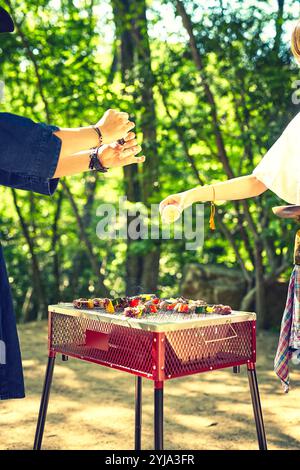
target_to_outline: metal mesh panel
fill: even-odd
[[[103,363],[109,365],[110,367],[117,366],[130,370],[148,375],[152,375],[152,333],[148,332],[90,319],[77,317],[61,314],[51,313],[51,329],[50,348],[55,351],[71,355],[79,356],[81,359]],[[91,346],[91,332],[95,333],[94,334]],[[99,347],[94,347],[98,339]]]
[[[248,361],[255,362],[255,340],[253,334],[254,321],[247,321],[229,324],[220,324],[172,331],[164,333],[156,333],[83,317],[75,317],[71,315],[56,313],[50,313],[51,329],[50,346],[51,350],[108,366],[123,369],[156,380],[163,380],[205,371],[242,364]],[[158,348],[159,343],[165,334],[164,348]],[[157,379],[158,369],[162,375]]]
[[[252,336],[253,321],[247,321],[238,323],[217,325],[179,331],[175,331],[166,333],[165,370],[166,378],[176,377],[203,371],[211,370],[255,360],[255,354]]]

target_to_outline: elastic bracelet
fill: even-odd
[[[214,186],[212,185],[213,194],[213,198],[211,202],[211,207],[210,214],[209,225],[211,230],[215,230],[216,226],[215,225],[215,190]]]
[[[91,149],[90,158],[89,169],[92,170],[104,173],[108,171],[108,169],[102,165],[102,164],[99,158],[98,154],[100,147],[96,147]]]
[[[98,145],[99,147],[103,145],[103,137],[101,131],[98,127],[94,126],[92,126],[92,129],[97,133],[99,140]]]

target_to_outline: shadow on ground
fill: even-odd
[[[44,440],[44,449],[133,449],[134,417],[134,377],[125,373],[71,359],[66,364],[58,358],[54,374],[54,380]],[[246,372],[243,367],[241,374],[235,375],[229,370],[218,371],[169,381],[165,389],[165,449],[257,449],[257,444]],[[2,430],[0,444],[0,449],[30,449],[33,443],[35,427],[43,381],[47,354],[47,326],[45,322],[20,326],[20,330],[27,394],[26,399],[0,402],[0,425]],[[287,396],[283,393],[279,382],[273,372],[273,361],[278,335],[261,333],[258,338],[258,374],[268,442],[271,449],[298,449],[300,441],[300,368],[293,370],[291,375],[293,388]],[[151,381],[143,380],[143,448],[152,449],[153,403],[153,385]]]

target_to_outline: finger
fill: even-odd
[[[123,146],[123,149],[128,149],[139,146],[136,138],[130,140],[125,142]]]
[[[159,208],[160,213],[162,212],[164,208],[168,205],[177,205],[178,203],[178,201],[174,198],[170,196],[168,197],[160,203]]]
[[[124,145],[125,143],[126,142],[134,139],[135,137],[135,133],[131,132],[129,132],[125,138],[118,139],[118,141],[117,141],[120,145]]]
[[[120,157],[121,159],[128,158],[130,156],[132,156],[138,154],[142,150],[141,146],[137,145],[126,149],[122,151]]]
[[[146,157],[144,156],[140,156],[142,157],[128,157],[128,158],[123,160],[122,163],[123,166],[133,164],[141,163],[145,162]]]
[[[124,139],[126,142],[135,138],[136,134],[133,132],[129,132]]]
[[[163,210],[166,206],[167,204],[166,200],[165,200],[161,201],[161,202],[159,206],[159,210],[160,214],[161,214]]]
[[[135,127],[135,123],[134,123],[130,121],[126,124],[125,128],[126,127],[127,132]]]
[[[169,198],[166,202],[165,206],[166,204],[166,206],[169,205],[174,205],[178,206],[180,205],[178,200],[174,198]]]

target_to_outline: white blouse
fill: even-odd
[[[278,140],[274,144],[260,162],[253,172],[257,179],[264,183],[267,188],[268,188],[285,201],[291,204],[296,204],[300,205],[300,113],[298,113],[288,125]]]

